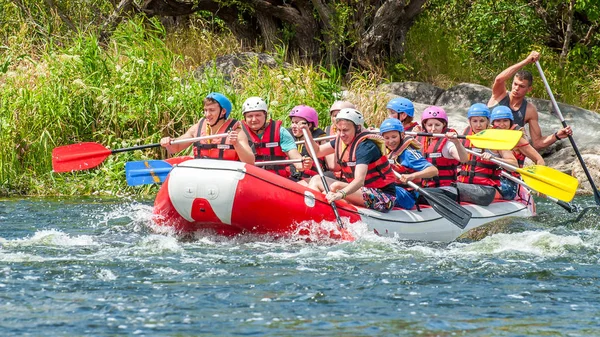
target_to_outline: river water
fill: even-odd
[[[182,241],[169,234],[154,234],[151,230],[151,201],[66,198],[68,199],[11,199],[0,201],[0,336],[127,335],[156,336],[192,335],[255,336],[538,336],[600,336],[600,232],[597,209],[591,209],[579,222],[567,221],[576,217],[544,201],[538,203],[539,217],[514,220],[527,223],[533,229],[511,234],[495,234],[477,242],[456,242],[448,244],[411,242],[379,237],[357,227],[358,238],[355,242],[335,243],[308,243],[301,240],[271,241],[258,238],[231,240],[207,237],[194,241]],[[578,198],[577,203],[592,205],[592,198]]]

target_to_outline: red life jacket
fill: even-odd
[[[336,162],[340,165],[343,176],[348,183],[354,181],[354,173],[356,166],[356,151],[360,143],[367,140],[372,141],[376,139],[383,141],[383,139],[379,134],[367,131],[364,131],[354,137],[351,143],[342,151],[343,143],[339,136],[336,138],[335,147],[335,156]],[[364,187],[375,188],[382,188],[395,182],[396,179],[393,173],[392,168],[386,156],[381,153],[381,157],[373,163],[368,164],[368,170],[365,178]]]
[[[244,123],[248,133],[249,139],[254,149],[256,162],[260,162],[278,160],[286,160],[287,156],[285,152],[283,152],[280,142],[280,130],[282,122],[270,120],[270,121],[266,123],[262,139],[245,123]],[[290,176],[290,172],[286,170],[287,165],[275,165],[263,166],[263,169],[270,171],[286,178]]]
[[[344,179],[342,177],[342,173],[339,169],[338,167],[337,171],[335,167],[329,168],[331,167],[327,167],[323,169],[325,170],[332,171],[336,179],[340,180]],[[325,134],[328,136],[332,136],[336,135],[336,131],[334,126],[330,125],[325,128]]]
[[[414,169],[403,166],[398,160],[403,152],[410,147],[417,150],[422,146],[411,136],[405,136],[401,144],[395,149],[389,152],[387,156],[389,162],[392,166],[392,169],[396,172],[400,174],[409,174],[415,172]],[[397,185],[402,187],[407,190],[411,190],[413,189],[406,184],[401,182],[399,178],[395,178]],[[421,184],[421,179],[415,179],[413,182],[417,184]]]
[[[233,146],[227,141],[227,137],[223,137],[219,139],[203,140],[194,143],[194,158],[206,158],[239,161],[239,157]],[[232,130],[237,123],[237,120],[233,119],[227,119],[224,123],[214,134],[226,133]],[[202,118],[199,123],[197,137],[208,136],[207,129],[207,122],[205,118]]]
[[[417,126],[419,126],[419,123],[415,121],[411,122],[407,127],[404,127],[404,131],[406,132],[410,132],[411,131]]]
[[[461,165],[461,169],[457,179],[459,182],[466,183],[489,186],[493,186],[495,187],[500,186],[500,174],[501,170],[500,166],[490,161],[484,160],[480,157],[469,154],[469,161]],[[474,151],[484,151],[470,146],[470,140],[466,139],[461,140],[465,148],[471,149]],[[467,127],[463,133],[465,135],[472,135],[471,127]]]
[[[439,175],[435,177],[423,179],[422,186],[427,187],[436,187],[449,186],[457,180],[457,166],[461,163],[457,160],[447,158],[442,155],[442,150],[446,145],[448,141],[446,137],[434,138],[421,136],[416,139],[422,144],[423,148],[424,157],[438,169]],[[446,128],[440,133],[453,132],[457,132],[453,129]]]
[[[526,143],[521,145],[517,145],[513,151],[512,151],[517,161],[519,169],[520,167],[521,169],[524,165],[526,157],[522,152],[514,150],[518,148],[529,145],[529,143]],[[517,124],[513,124],[511,128],[509,129],[514,130],[521,130],[524,129]],[[511,172],[512,175],[518,178],[520,178],[520,174],[515,171],[516,172]]]
[[[318,171],[314,162],[313,165],[310,169],[306,169],[302,172],[298,172],[298,177],[303,178],[309,178],[318,174]],[[302,144],[297,144],[297,148],[299,152],[303,157],[306,156],[310,157],[308,150],[305,143],[300,143]],[[324,131],[319,128],[317,128],[312,131],[312,137],[317,138],[326,135]],[[323,170],[326,170],[326,167],[324,159],[319,159],[319,162]],[[287,167],[291,173],[296,172],[295,166],[291,165]],[[292,134],[291,129],[289,129],[290,134]],[[297,141],[304,139],[295,139]]]

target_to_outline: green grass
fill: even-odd
[[[207,69],[199,81],[192,77],[192,70],[218,56],[247,50],[237,43],[230,33],[196,23],[191,29],[168,32],[157,22],[134,19],[120,26],[107,46],[98,46],[97,35],[92,30],[63,37],[43,38],[35,26],[23,24],[4,31],[0,45],[0,146],[0,195],[113,195],[154,194],[157,186],[129,187],[125,183],[124,164],[131,160],[164,158],[166,153],[159,149],[124,153],[111,156],[96,169],[71,173],[53,173],[51,169],[51,152],[54,147],[87,141],[96,142],[113,149],[158,142],[162,136],[179,136],[202,116],[202,100],[210,91],[220,91],[229,96],[234,104],[233,116],[241,119],[241,105],[248,96],[262,96],[268,101],[270,117],[287,121],[287,114],[293,106],[301,104],[311,105],[319,111],[321,124],[329,124],[328,108],[342,89],[347,89],[355,95],[351,98],[366,115],[368,125],[378,125],[386,116],[385,105],[389,97],[376,91],[377,85],[390,80],[426,81],[445,88],[461,82],[472,82],[489,86],[497,72],[518,60],[501,60],[493,64],[482,63],[467,51],[455,47],[456,41],[422,23],[417,23],[408,36],[406,58],[400,63],[391,63],[371,72],[355,71],[346,75],[334,67],[328,68],[296,60],[290,68],[281,65],[287,54],[283,46],[275,56],[280,62],[280,66],[270,69],[255,63],[239,69],[231,84],[213,69]],[[599,111],[600,97],[600,71],[597,65],[559,67],[556,59],[544,56],[543,65],[558,100]],[[542,84],[537,82],[534,96],[545,97]]]

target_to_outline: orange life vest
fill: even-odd
[[[239,161],[239,157],[233,146],[227,141],[227,137],[223,137],[219,139],[203,140],[194,143],[194,158],[207,158]],[[232,130],[237,123],[237,120],[233,119],[227,119],[224,123],[214,134],[226,133]],[[209,136],[206,119],[202,118],[199,123],[197,135],[198,137]]]
[[[286,160],[287,156],[281,147],[280,140],[280,130],[282,122],[270,120],[266,125],[262,139],[252,130],[249,127],[246,123],[244,123],[248,133],[249,139],[254,149],[256,162],[260,162],[278,160]],[[290,177],[290,172],[286,169],[288,165],[282,164],[284,165],[275,165],[263,166],[263,169],[270,171],[284,177]]]
[[[448,139],[444,137],[436,138],[421,136],[416,139],[423,145],[424,157],[438,169],[439,175],[435,177],[423,179],[422,186],[427,187],[436,187],[449,186],[457,180],[457,167],[460,163],[458,160],[454,159],[445,158],[442,153],[443,148],[447,145]],[[453,132],[457,132],[453,129],[446,128],[440,133]]]
[[[335,157],[336,161],[341,167],[342,174],[346,181],[350,183],[354,180],[354,173],[356,166],[356,151],[360,143],[367,140],[377,139],[383,141],[383,139],[379,134],[367,131],[364,131],[356,136],[348,146],[342,150],[344,145],[339,136],[336,138],[335,149]],[[368,164],[368,169],[364,184],[365,187],[374,188],[382,188],[395,182],[396,179],[393,173],[392,168],[386,156],[382,153],[379,159],[372,163]]]
[[[500,186],[500,174],[501,170],[500,166],[490,161],[484,160],[480,157],[469,154],[469,162],[462,164],[457,180],[458,182],[497,187]],[[464,139],[460,141],[463,143],[464,147],[472,150],[481,152],[484,150],[472,147],[469,139]],[[465,135],[471,135],[472,131],[470,127],[467,127],[463,133]]]

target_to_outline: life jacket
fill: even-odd
[[[396,179],[388,159],[383,153],[382,149],[385,147],[383,139],[378,133],[364,131],[354,137],[351,143],[346,148],[339,135],[336,139],[335,146],[335,156],[336,162],[340,165],[343,177],[349,183],[354,180],[354,173],[356,166],[356,151],[360,143],[364,141],[374,141],[378,146],[382,156],[374,162],[368,164],[368,170],[365,178],[364,187],[375,188],[382,188],[395,182]]]
[[[501,170],[500,166],[490,161],[484,160],[480,157],[469,154],[469,158],[468,162],[461,165],[461,169],[456,180],[463,183],[465,183],[498,187],[500,184],[500,176]],[[477,152],[483,152],[483,150],[478,148],[472,147],[469,139],[463,139],[462,142],[465,148],[467,148]],[[471,135],[472,133],[470,126],[465,129],[463,133],[465,135]]]
[[[255,154],[255,161],[258,162],[278,160],[286,160],[287,156],[281,147],[280,138],[280,130],[282,122],[270,120],[270,121],[266,123],[262,139],[244,122],[246,128],[248,132],[249,139],[252,144],[251,146]],[[282,164],[284,165],[273,165],[263,166],[262,168],[284,177],[290,177],[290,172],[286,169],[288,165]]]
[[[335,167],[325,167],[324,170],[331,171],[332,171],[334,175],[337,180],[343,180],[342,173],[339,169],[339,167],[336,171]],[[325,134],[328,136],[335,136],[337,131],[336,130],[335,126],[331,125],[330,126],[326,126],[325,130]]]
[[[315,164],[313,162],[313,166],[309,169],[305,169],[302,173],[297,171],[294,165],[287,166],[291,174],[292,175],[298,178],[309,178],[318,174],[318,171]],[[310,157],[310,154],[305,143],[301,143],[296,145],[299,152],[303,157],[306,156]],[[321,128],[317,128],[312,131],[312,137],[317,138],[326,135],[324,131]],[[326,165],[324,159],[318,159],[322,169],[325,170]],[[292,134],[291,128],[287,130]],[[297,141],[304,139],[295,139]]]
[[[447,158],[442,155],[442,150],[446,145],[449,140],[444,137],[435,138],[420,136],[417,139],[423,147],[423,151],[424,157],[438,169],[439,175],[435,177],[423,179],[422,186],[425,187],[438,187],[449,186],[457,180],[457,166],[461,163],[457,160]],[[446,128],[440,133],[453,132],[457,132],[453,129]]]
[[[404,131],[406,132],[410,132],[411,131],[417,126],[419,126],[419,123],[415,121],[411,122],[407,127],[404,127]]]
[[[520,147],[521,147],[529,145],[529,143],[524,143],[526,144],[518,145],[514,148],[512,152],[516,159],[518,164],[518,167],[521,168],[524,166],[525,160],[527,158],[526,155],[521,152],[522,151],[516,150]],[[522,126],[521,128],[518,124],[513,124],[511,128],[511,130],[522,130]],[[512,175],[518,178],[520,178],[520,174],[515,171],[510,173],[512,174]]]
[[[395,149],[391,151],[387,154],[388,160],[394,171],[400,174],[409,174],[415,172],[414,169],[403,166],[398,160],[403,152],[410,147],[417,150],[421,149],[421,144],[414,139],[413,137],[409,136],[405,136],[401,144]],[[407,190],[413,190],[406,183],[401,182],[399,178],[395,177],[396,181],[396,184],[402,187]],[[413,182],[417,184],[421,184],[421,179],[415,179]]]
[[[206,158],[226,160],[239,161],[239,157],[233,146],[227,141],[227,137],[223,137],[219,139],[214,139],[202,140],[194,143],[194,147],[193,149],[195,158]],[[233,129],[237,125],[238,121],[234,119],[227,119],[215,133],[209,133],[206,119],[202,118],[199,122],[197,137],[209,136],[211,134],[216,134],[227,133]]]

